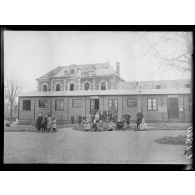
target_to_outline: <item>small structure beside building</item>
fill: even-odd
[[[138,110],[142,110],[144,117],[147,122],[191,122],[192,103],[190,84],[190,80],[164,81],[152,81],[130,82],[125,82],[120,76],[120,65],[117,61],[115,72],[109,63],[105,63],[88,65],[73,65],[62,67],[58,67],[45,75],[37,79],[38,87],[37,91],[26,93],[19,97],[19,123],[24,124],[34,123],[39,113],[43,112],[43,113],[55,115],[58,122],[63,123],[70,123],[72,115],[77,120],[79,116],[84,116],[97,110],[115,112],[119,117],[124,113],[130,112],[131,120],[135,121]]]

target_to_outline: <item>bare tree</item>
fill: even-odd
[[[143,52],[142,57],[148,55],[146,54],[151,54],[156,58],[157,62],[159,65],[163,65],[163,67],[167,66],[170,69],[176,69],[184,72],[189,71],[191,71],[192,63],[192,54],[193,50],[192,45],[192,33],[190,32],[145,32],[140,34],[138,40],[144,41],[148,47],[144,53]]]
[[[24,88],[24,84],[21,80],[21,79],[15,76],[11,76],[11,77],[5,79],[4,84],[4,96],[5,102],[7,102],[9,110],[10,116],[10,121],[13,121],[13,112],[15,108],[16,105],[17,107],[17,103],[16,100],[19,95],[23,92]]]

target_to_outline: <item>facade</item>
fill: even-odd
[[[68,91],[91,90],[102,90],[100,89],[107,90],[116,89],[117,82],[124,81],[120,76],[120,65],[118,61],[116,64],[116,69],[117,69],[116,73],[108,61],[107,63],[88,64],[80,65],[59,66],[53,70],[48,73],[37,79],[37,87],[38,91]]]
[[[43,112],[43,113],[55,115],[58,122],[61,123],[70,123],[72,115],[77,120],[79,115],[84,116],[97,110],[115,112],[120,117],[123,113],[130,112],[132,121],[135,121],[138,110],[142,110],[144,117],[147,122],[191,122],[192,120],[191,116],[192,110],[191,85],[189,80],[169,81],[152,81],[130,82],[125,82],[120,76],[120,64],[116,63],[116,73],[109,63],[101,63],[103,64],[83,65],[73,65],[62,67],[58,67],[37,80],[38,90],[24,94],[19,97],[19,108],[18,112],[19,116],[19,123],[24,124],[34,123],[39,113]]]

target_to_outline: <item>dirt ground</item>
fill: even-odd
[[[60,129],[55,133],[20,132],[4,132],[4,163],[119,163],[134,164],[138,163],[143,164],[148,163],[153,164],[186,164],[190,163],[190,160],[185,158],[184,153],[186,146],[184,145],[174,145],[157,143],[156,140],[165,136],[171,136],[186,135],[186,130],[142,131],[119,131],[89,132],[74,130],[70,127]]]

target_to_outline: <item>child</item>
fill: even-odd
[[[138,129],[142,130],[146,130],[147,128],[147,124],[145,122],[144,118],[142,118],[142,123],[141,121],[140,128]]]
[[[102,131],[103,129],[103,123],[101,119],[100,121],[97,125],[97,127],[98,131]]]
[[[114,131],[116,128],[116,126],[114,122],[113,121],[112,119],[108,124],[108,130],[110,131]]]
[[[54,115],[53,116],[52,120],[51,124],[52,122],[52,127],[53,131],[56,131],[56,119]]]

